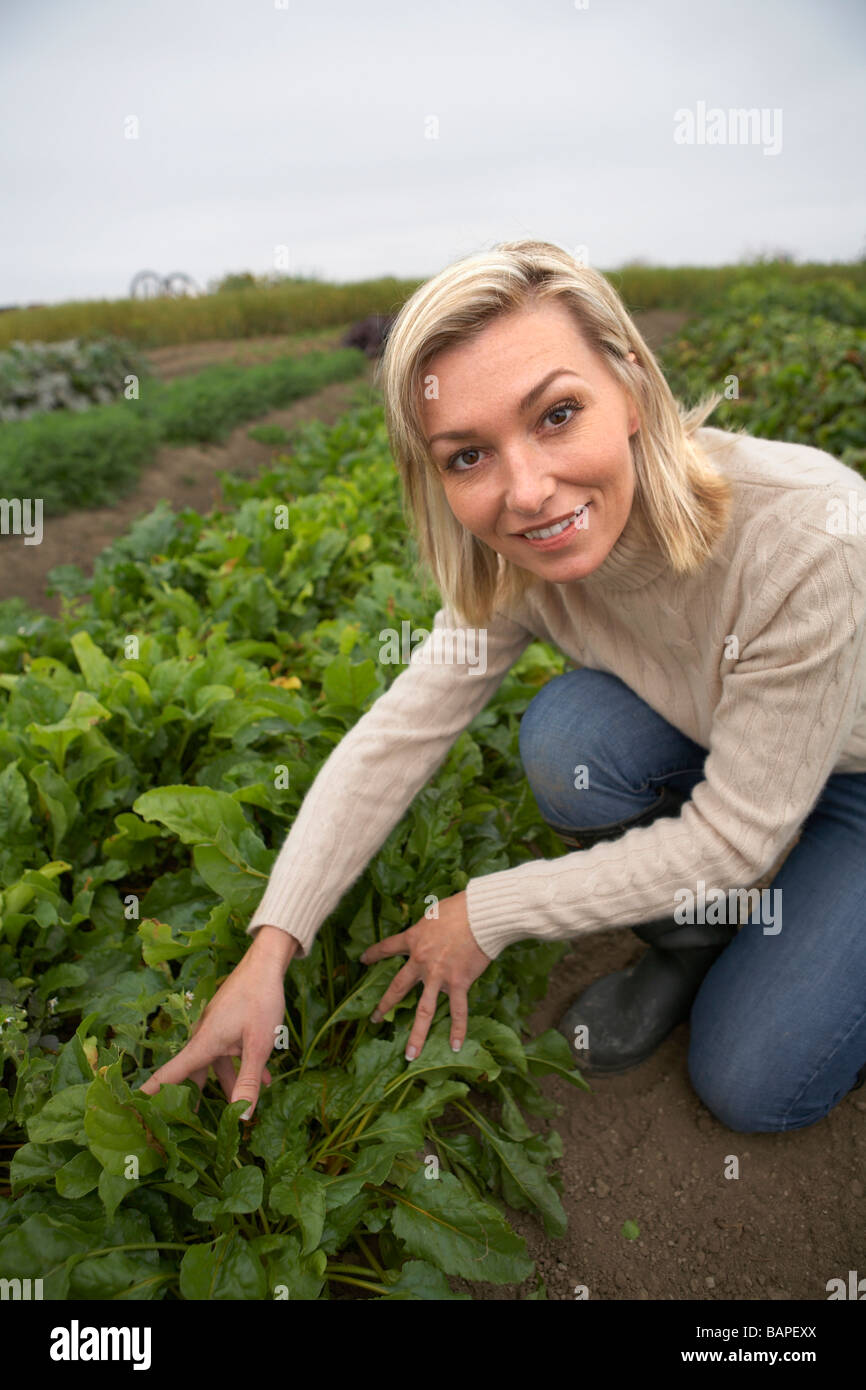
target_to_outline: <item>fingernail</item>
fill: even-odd
[[[374,1010],[374,1011],[370,1017],[372,1022],[377,1023],[381,1021],[382,1016],[378,1010]]]
[[[461,1048],[462,1042],[452,1041],[451,1046],[453,1052],[459,1052]]]
[[[253,1108],[251,1104],[245,1112],[242,1112],[241,1118],[246,1121],[250,1119],[253,1112]]]
[[[406,1060],[410,1061],[414,1059],[417,1055],[417,1050],[414,1046],[410,1046],[406,1049],[405,1056]]]

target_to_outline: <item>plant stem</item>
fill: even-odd
[[[380,1278],[384,1278],[384,1270],[374,1256],[366,1243],[360,1233],[356,1233],[355,1240],[362,1252],[368,1260],[370,1264]]]
[[[285,1011],[285,1015],[286,1023],[290,1033],[294,1039],[298,1049],[299,1053],[303,1050],[303,1046],[301,1037],[296,1028],[292,1020],[291,1016],[287,1007]]]
[[[389,1291],[385,1286],[376,1284],[363,1280],[352,1277],[339,1275],[327,1271],[329,1279],[333,1281],[353,1285],[367,1289],[379,1295],[386,1295]]]
[[[222,1198],[222,1189],[208,1173],[184,1151],[183,1157],[199,1174],[203,1181],[209,1184],[213,1192]]]

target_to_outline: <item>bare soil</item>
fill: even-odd
[[[534,1217],[517,1211],[509,1215],[543,1274],[550,1299],[573,1299],[581,1286],[593,1300],[681,1300],[826,1299],[826,1281],[855,1269],[866,1275],[864,1164],[866,1157],[866,1088],[850,1093],[821,1123],[782,1135],[734,1133],[717,1121],[692,1091],[687,1072],[688,1025],[683,1023],[648,1061],[621,1076],[589,1079],[591,1092],[578,1091],[555,1077],[543,1080],[543,1090],[566,1107],[554,1124],[564,1137],[565,1153],[559,1164],[570,1228],[562,1241],[549,1240]],[[0,595],[22,595],[34,608],[59,616],[59,600],[45,595],[45,576],[56,563],[77,563],[89,576],[95,556],[161,499],[205,513],[221,502],[220,469],[250,476],[270,461],[274,449],[248,439],[249,423],[238,428],[224,445],[162,450],[133,493],[117,505],[46,520],[42,546],[24,548],[20,537],[0,537]],[[591,937],[562,961],[530,1023],[535,1033],[555,1025],[573,999],[595,978],[633,963],[645,949],[630,931],[614,930]],[[293,338],[262,338],[238,343],[199,343],[151,352],[153,371],[165,379],[223,360],[250,362],[305,348]],[[373,381],[372,362],[365,378],[335,385],[259,421],[290,427],[309,418],[335,422],[363,381]],[[681,327],[686,315],[656,311],[635,318],[652,348]],[[485,1300],[524,1298],[534,1285],[492,1287],[451,1282]],[[340,333],[310,335],[306,348],[336,345]],[[641,1235],[631,1242],[620,1233],[625,1220],[636,1221]],[[723,1176],[728,1155],[739,1157],[740,1178]]]

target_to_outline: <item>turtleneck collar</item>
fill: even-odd
[[[660,575],[666,566],[666,560],[650,532],[643,511],[635,497],[625,528],[602,564],[581,580],[572,581],[593,592],[623,592],[636,590],[645,586]]]

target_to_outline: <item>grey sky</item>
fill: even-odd
[[[311,0],[0,0],[0,178],[3,212],[0,246],[0,304],[123,296],[136,270],[185,271],[201,284],[230,270],[273,271],[277,246],[288,246],[288,270],[346,280],[389,274],[419,278],[498,240],[529,234],[585,251],[590,263],[606,269],[640,256],[658,264],[718,264],[758,250],[788,249],[800,259],[852,260],[866,251],[866,198],[863,187],[865,6],[858,0],[587,0],[442,0],[412,7],[411,0]],[[676,144],[674,112],[697,111],[706,108],[765,110],[766,137],[748,144],[729,126],[726,143]],[[129,115],[140,122],[137,140],[123,135]]]

